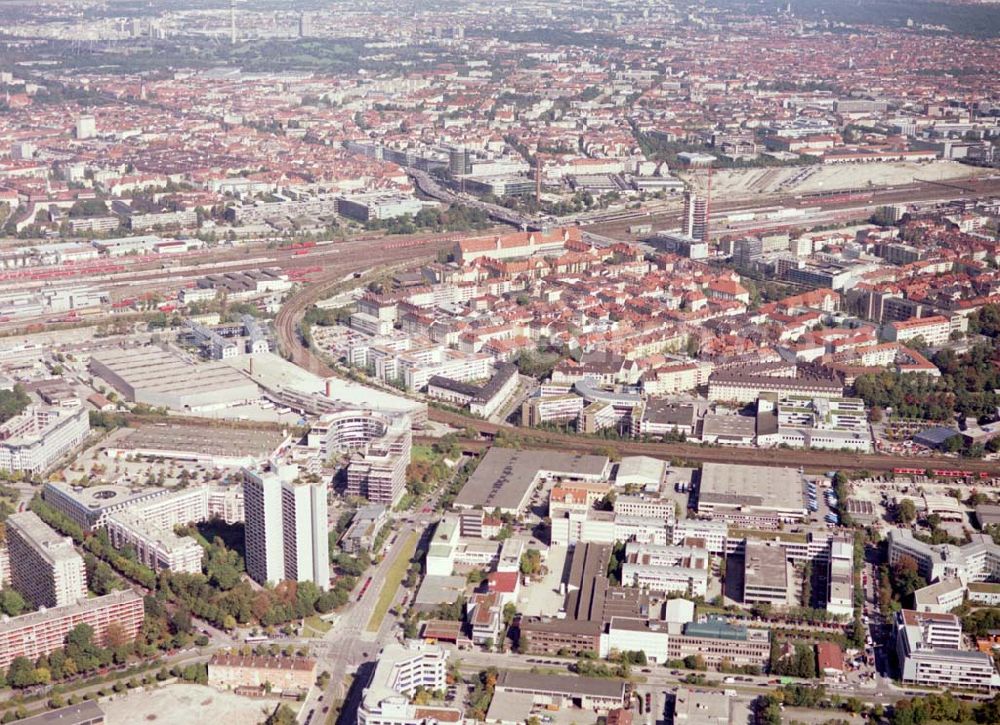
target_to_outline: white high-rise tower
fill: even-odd
[[[285,580],[311,581],[324,590],[328,588],[330,578],[327,515],[327,488],[324,482],[311,483],[297,477],[298,469],[294,466],[280,466],[261,471],[244,470],[245,540],[246,568],[252,579],[262,584],[268,581],[275,583]]]

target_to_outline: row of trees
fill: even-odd
[[[878,588],[880,609],[886,614],[896,611],[908,603],[914,591],[927,585],[926,581],[919,573],[915,562],[909,558],[904,558],[890,566],[883,564],[879,570],[879,579]]]
[[[949,692],[939,694],[935,693],[896,702],[889,720],[890,725],[922,725],[926,723],[973,723],[992,724],[1000,722],[1000,695],[995,695],[992,699],[979,702],[972,702],[956,698]]]
[[[391,234],[413,234],[423,230],[442,232],[461,232],[488,229],[492,224],[485,211],[459,204],[453,204],[445,212],[437,207],[427,207],[412,215],[407,214],[387,219],[374,219],[366,222],[365,227],[370,230],[383,230]]]
[[[15,658],[5,673],[0,669],[0,685],[20,689],[56,682],[82,674],[90,673],[113,664],[124,664],[133,653],[134,644],[125,628],[121,624],[111,623],[108,628],[103,642],[95,642],[93,627],[87,624],[79,624],[67,634],[64,647],[34,661],[22,656]]]

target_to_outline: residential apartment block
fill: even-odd
[[[245,540],[247,573],[258,583],[290,581],[311,581],[322,589],[328,588],[330,582],[327,509],[327,487],[324,481],[313,483],[297,478],[298,468],[293,466],[280,466],[274,469],[255,471],[244,469],[244,494],[246,515]]]
[[[28,511],[10,515],[6,522],[11,585],[36,607],[62,607],[71,605],[87,596],[86,572],[83,559],[73,546],[72,539],[61,536],[42,521],[34,512]]]
[[[406,469],[410,461],[412,444],[411,421],[407,415],[390,416],[368,410],[344,410],[323,415],[312,427],[308,435],[308,447],[318,449],[324,459],[342,451],[351,454],[347,472],[347,487],[349,495],[363,496],[373,503],[394,505],[404,493]]]
[[[110,625],[116,624],[122,627],[127,637],[132,638],[137,636],[143,621],[144,609],[142,597],[131,589],[89,599],[84,598],[77,603],[39,611],[0,621],[0,668],[7,668],[17,656],[24,656],[33,661],[63,647],[68,633],[79,624],[87,624],[94,628],[94,640],[102,643]]]

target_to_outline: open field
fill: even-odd
[[[393,561],[386,574],[386,578],[366,628],[367,632],[378,632],[383,621],[391,605],[397,591],[409,567],[411,559],[416,550],[417,536],[416,532],[411,532],[403,546],[401,554]]]
[[[276,701],[244,698],[228,692],[221,692],[207,686],[190,684],[175,684],[145,692],[136,691],[101,704],[105,711],[107,725],[136,725],[140,723],[154,723],[158,725],[189,725],[193,723],[212,723],[216,725],[246,725],[263,722],[276,705]],[[290,703],[294,709],[298,703]]]

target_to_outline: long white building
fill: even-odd
[[[90,431],[89,414],[83,406],[68,408],[38,405],[27,408],[23,413],[8,420],[0,426],[0,470],[40,473],[52,466],[62,457],[84,442]]]
[[[327,509],[327,487],[324,481],[310,482],[297,477],[298,469],[294,466],[280,466],[269,470],[253,471],[244,468],[245,543],[247,572],[258,583],[291,581],[311,581],[324,590],[330,582]]]
[[[673,593],[705,597],[707,592],[710,556],[705,549],[689,547],[655,545],[632,542],[626,545],[625,560],[622,566],[622,585],[638,587],[656,592]]]

